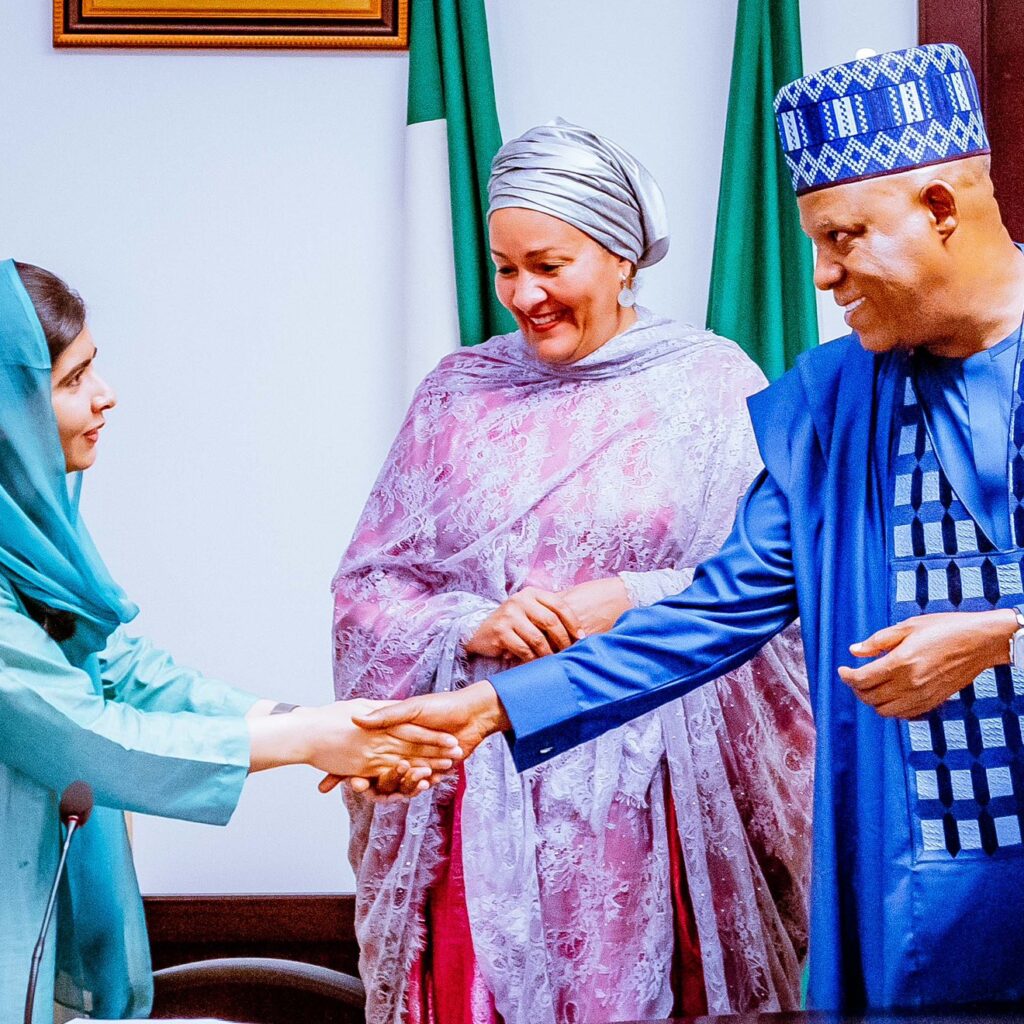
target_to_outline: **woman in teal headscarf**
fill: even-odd
[[[409,780],[449,766],[454,739],[420,729],[379,739],[354,727],[350,717],[364,702],[345,702],[309,709],[276,704],[177,666],[167,655],[121,631],[138,611],[110,578],[77,511],[82,471],[92,465],[106,414],[115,404],[114,394],[95,371],[95,350],[80,297],[47,271],[8,260],[0,264],[0,1020],[20,1019],[33,947],[60,852],[59,795],[73,779],[91,783],[97,806],[71,851],[58,905],[56,940],[50,939],[37,993],[34,1022],[53,1022],[53,1001],[100,1018],[146,1016],[151,1005],[151,969],[141,902],[124,825],[124,809],[223,825],[230,817],[249,771],[303,762],[337,774],[371,776],[412,762]]]

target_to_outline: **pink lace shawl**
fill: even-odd
[[[716,551],[730,527],[738,500],[760,467],[743,399],[765,385],[761,373],[733,342],[642,312],[639,323],[578,364],[558,367],[537,362],[517,332],[446,357],[421,385],[334,579],[336,695],[393,698],[462,686],[495,671],[494,663],[464,655],[462,644],[494,607],[528,584],[555,590],[620,572],[636,603],[649,603],[685,587],[694,565]],[[673,1008],[669,974],[673,935],[664,793],[668,773],[701,945],[710,1013],[797,1008],[806,934],[813,740],[800,641],[790,629],[747,666],[687,697],[521,775],[515,772],[503,737],[491,737],[468,762],[462,823],[468,910],[479,966],[506,1024],[616,1020],[666,1016]],[[452,796],[451,785],[402,805],[373,805],[349,794],[352,831],[350,855],[358,880],[357,921],[370,1024],[401,1021],[408,971],[425,942],[423,899],[442,855],[436,805]]]

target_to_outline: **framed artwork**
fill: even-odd
[[[56,47],[140,47],[293,48],[312,49],[339,48],[405,49],[408,45],[408,0],[54,0],[53,42]]]

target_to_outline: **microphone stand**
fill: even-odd
[[[47,933],[55,905],[60,880],[63,873],[70,845],[73,837],[82,822],[77,814],[69,818],[67,824],[67,833],[63,845],[56,875],[46,908],[40,932],[33,952],[29,976],[24,1017],[24,1024],[32,1024],[33,1010],[36,989]]]

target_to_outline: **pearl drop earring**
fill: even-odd
[[[620,276],[621,289],[618,294],[617,301],[619,306],[625,308],[629,308],[634,306],[636,301],[635,291],[627,283],[627,275],[623,273]]]

